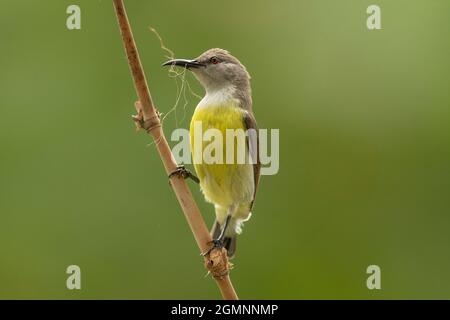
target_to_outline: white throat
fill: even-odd
[[[235,97],[236,88],[232,85],[228,85],[230,86],[223,87],[219,89],[212,89],[206,90],[206,94],[203,98],[198,104],[197,108],[200,108],[210,106],[219,106],[232,100],[237,100]]]

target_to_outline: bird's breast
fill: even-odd
[[[238,138],[231,138],[230,134],[227,130],[234,132],[240,129],[243,133],[245,129],[243,118],[246,111],[238,107],[234,101],[230,100],[228,103],[213,105],[202,105],[196,108],[190,124],[190,134],[191,150],[194,162],[194,166],[201,182],[201,186],[207,200],[217,204],[227,205],[229,203],[251,200],[253,184],[252,167],[247,164],[238,163],[237,159],[238,153],[238,148],[244,148],[243,152],[246,152],[246,143],[240,143]],[[211,163],[204,158],[211,154],[211,150],[215,153],[219,152],[219,157],[215,157],[218,162]],[[233,161],[229,162],[230,158],[227,158],[227,150],[232,147]],[[212,138],[208,133],[211,128],[215,131]],[[213,151],[211,147],[214,143],[216,148]],[[216,139],[221,140],[219,145]],[[233,140],[227,142],[227,138]],[[221,138],[216,137],[219,133]],[[200,163],[197,161],[201,159]]]

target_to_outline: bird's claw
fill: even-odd
[[[197,177],[193,174],[187,169],[186,170],[185,166],[181,165],[182,166],[177,166],[177,169],[172,172],[168,175],[169,181],[170,184],[170,180],[173,176],[177,176],[180,178],[186,179],[189,178],[193,180],[194,182],[199,183],[200,181],[198,177]]]
[[[203,256],[207,256],[212,250],[216,249],[220,249],[224,247],[224,243],[223,240],[217,239],[213,239],[211,242],[212,246],[206,251],[200,254]]]

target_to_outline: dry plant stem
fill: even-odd
[[[176,170],[177,165],[163,132],[157,112],[154,106],[143,70],[124,6],[123,0],[113,0],[122,37],[133,78],[137,94],[141,103],[141,109],[139,113],[143,118],[143,122],[147,124],[148,132],[153,138],[166,172],[168,174]],[[184,179],[178,177],[175,175],[171,178],[170,182],[201,252],[206,252],[210,247],[212,239],[207,227],[201,214]],[[205,265],[213,275],[219,287],[224,299],[235,300],[238,298],[229,277],[228,271],[229,265],[224,250],[218,250],[214,249],[205,258]],[[169,248],[162,248],[168,251]]]

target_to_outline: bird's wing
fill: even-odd
[[[256,134],[253,138],[247,136],[247,146],[250,154],[256,153],[256,160],[253,165],[254,181],[254,191],[253,200],[251,204],[250,209],[252,209],[255,198],[260,176],[260,170],[261,166],[259,154],[259,141],[257,124],[253,114],[249,112],[245,112],[244,119],[244,124],[247,130],[254,129]]]

